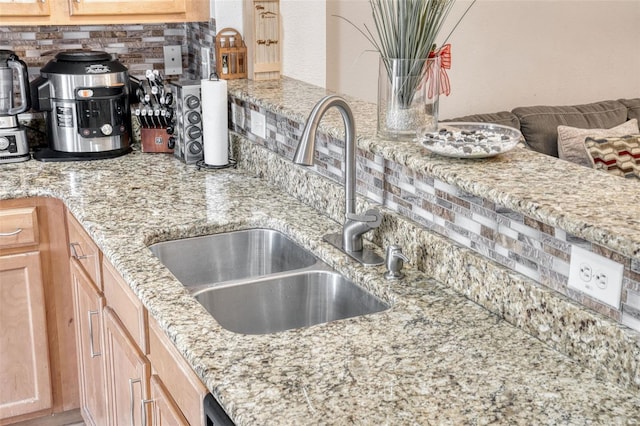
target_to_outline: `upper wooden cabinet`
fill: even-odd
[[[141,15],[150,14],[186,13],[186,0],[143,0],[131,1],[125,0],[121,1],[107,0],[69,0],[71,15],[120,15],[141,14]]]
[[[210,0],[58,0],[0,0],[0,16],[3,25],[68,25],[101,24],[154,23],[181,22],[195,22],[210,21]]]
[[[24,0],[20,1],[12,0],[0,0],[0,16],[16,16],[20,17],[29,16],[46,17],[50,15],[50,5],[52,0]]]

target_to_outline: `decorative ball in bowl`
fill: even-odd
[[[418,139],[423,147],[434,153],[448,157],[463,158],[483,158],[492,157],[510,150],[515,147],[522,138],[521,131],[512,127],[488,123],[464,122],[445,122],[440,124],[435,132],[419,132]]]

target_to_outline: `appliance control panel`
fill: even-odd
[[[175,142],[174,155],[187,164],[194,164],[204,159],[203,147],[202,128],[201,89],[199,81],[182,80],[169,83],[169,88],[173,94],[175,113],[175,119],[174,134]]]
[[[4,129],[0,128],[0,163],[8,163],[12,162],[25,161],[30,158],[29,148],[26,135],[26,131],[22,128]]]

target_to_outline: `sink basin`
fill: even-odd
[[[314,256],[281,233],[270,229],[251,229],[158,243],[149,247],[152,252],[174,275],[184,286],[191,286],[242,279],[308,267],[318,262]]]
[[[369,292],[335,271],[312,254],[278,231],[267,229],[250,229],[206,236],[157,243],[149,247],[152,252],[175,276],[220,324],[225,329],[242,334],[267,334],[388,310],[388,305]]]
[[[388,309],[387,305],[371,294],[336,272],[320,270],[312,270],[256,280],[252,282],[216,286],[195,292],[194,296],[226,330],[246,334],[264,334],[299,328],[382,311]]]

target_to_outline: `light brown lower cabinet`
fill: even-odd
[[[82,416],[87,426],[100,426],[108,424],[107,405],[106,378],[104,357],[105,357],[103,333],[103,312],[106,300],[91,278],[76,259],[71,258],[71,268],[76,324],[76,341],[78,360],[78,370],[80,394],[80,406]]]
[[[44,417],[64,412],[64,418],[74,422],[79,410],[87,426],[149,425],[181,425],[204,426],[203,403],[207,390],[158,325],[148,317],[147,311],[113,266],[105,260],[97,246],[83,228],[58,200],[38,197],[18,200],[0,200],[0,426],[25,421],[35,424]]]
[[[151,415],[152,421],[151,425],[156,426],[190,426],[188,421],[178,407],[172,396],[166,388],[160,377],[156,374],[152,374],[150,382],[150,396],[152,412]]]
[[[137,426],[205,426],[203,402],[208,391],[154,320],[149,317],[145,308],[111,263],[101,256],[97,247],[72,215],[68,214],[67,218],[71,244],[76,243],[70,260],[74,286],[74,304],[77,321],[77,336],[76,340],[79,362],[78,368],[80,388],[81,411],[86,425]],[[93,263],[81,258],[90,252],[94,259],[101,259],[101,267],[97,269]]]
[[[44,292],[40,260],[40,253],[38,251],[11,255],[0,256],[0,420],[45,410],[52,408],[52,395]]]
[[[204,417],[204,399],[208,392],[207,389],[177,350],[155,320],[150,317],[149,322],[149,342],[150,352],[148,356],[151,362],[154,375],[157,375],[166,388],[171,398],[166,403],[172,402],[183,415],[189,425],[206,425],[207,423]]]
[[[107,368],[107,386],[111,425],[123,425],[140,426],[148,424],[149,412],[147,406],[149,392],[148,385],[150,378],[150,364],[145,356],[135,344],[119,318],[111,308],[107,306],[104,311],[105,341]]]
[[[65,418],[75,421],[79,404],[75,344],[75,330],[72,300],[72,289],[69,272],[65,223],[65,208],[59,200],[43,197],[0,200],[0,425],[13,424],[65,412]]]

